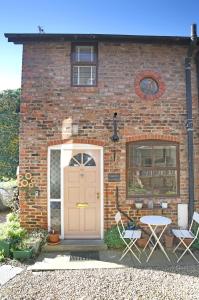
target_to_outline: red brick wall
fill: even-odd
[[[22,192],[20,193],[21,215],[21,223],[28,228],[47,227],[47,150],[49,145],[65,142],[62,138],[62,123],[64,119],[71,117],[74,123],[79,124],[79,135],[72,140],[84,143],[90,142],[104,145],[104,162],[105,228],[110,227],[114,223],[115,205],[115,189],[117,184],[119,188],[119,200],[122,208],[138,219],[141,215],[150,214],[154,212],[146,210],[137,211],[130,206],[135,199],[126,200],[126,141],[153,139],[175,141],[179,142],[180,148],[180,198],[168,198],[169,207],[165,214],[171,217],[175,224],[177,220],[177,203],[186,203],[188,199],[187,174],[188,167],[187,162],[187,144],[185,124],[186,118],[186,113],[184,63],[184,58],[186,54],[186,48],[179,46],[128,44],[99,43],[98,54],[99,63],[98,74],[98,87],[71,87],[70,43],[40,43],[28,43],[24,45],[23,59],[22,86],[21,121],[20,134],[20,174],[31,172],[40,191],[40,196],[27,201]],[[159,74],[164,84],[164,90],[159,99],[149,100],[142,100],[135,91],[136,76],[146,70],[150,70]],[[198,115],[195,68],[193,68],[193,97],[196,174],[198,174],[198,164],[199,156],[198,145],[199,141],[197,132],[198,124]],[[110,139],[112,132],[112,119],[114,111],[118,113],[118,125],[120,140],[115,145]],[[108,172],[121,172],[121,183],[108,182]],[[199,178],[196,178],[196,200],[198,202]],[[113,160],[113,147],[117,150],[116,161]],[[161,210],[153,211],[161,214]],[[199,210],[199,201],[196,206]],[[159,199],[153,200],[158,203]]]

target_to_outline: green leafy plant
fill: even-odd
[[[15,90],[6,90],[0,93],[0,138],[1,142],[0,153],[0,179],[4,179],[16,178],[16,171],[19,161],[19,122],[20,92],[20,88]]]
[[[0,225],[0,240],[4,240],[8,239],[8,237],[6,231],[6,225],[7,224],[3,223],[1,224]]]
[[[30,242],[40,240],[41,246],[45,244],[46,244],[48,236],[48,231],[44,229],[37,229],[33,230],[33,231],[29,233],[29,241],[32,241]]]
[[[119,235],[119,233],[117,227],[118,226],[113,226],[112,228],[108,229],[105,233],[105,240],[104,238],[106,245],[107,243],[108,248],[110,248],[119,249],[124,248],[125,245],[124,244],[122,240]]]
[[[20,240],[27,235],[27,233],[26,229],[22,228],[20,224],[19,217],[19,215],[15,213],[11,213],[7,215],[7,221],[4,228],[4,235],[7,239],[12,240],[13,240],[13,242]]]
[[[0,250],[0,262],[4,262],[5,261],[4,250]]]

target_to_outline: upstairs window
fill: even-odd
[[[97,68],[97,48],[96,44],[76,44],[72,45],[72,85],[75,86],[96,86]]]
[[[168,197],[175,196],[179,195],[179,149],[178,144],[168,142],[152,141],[141,142],[129,143],[127,146],[127,197],[147,197],[151,196],[156,197]]]

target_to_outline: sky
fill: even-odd
[[[7,42],[4,33],[38,33],[38,25],[42,26],[46,33],[95,33],[118,34],[147,35],[189,36],[192,22],[198,24],[198,34],[199,32],[199,0],[193,0],[131,0],[69,0],[0,0],[0,10],[1,14],[0,21],[0,91],[7,89],[20,88],[21,81],[22,46]]]

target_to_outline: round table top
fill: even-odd
[[[166,217],[160,216],[151,215],[149,216],[144,216],[140,218],[140,221],[144,224],[160,226],[163,225],[168,225],[172,223],[171,219]]]

